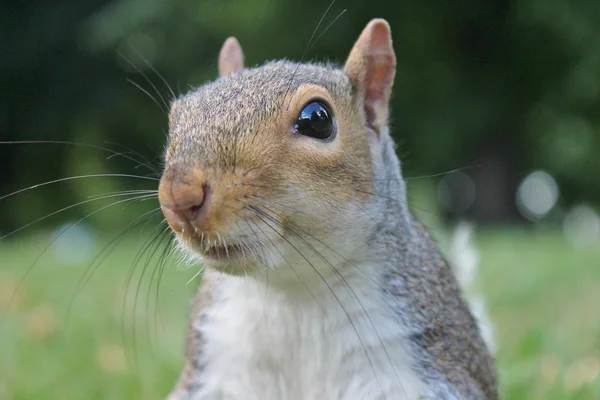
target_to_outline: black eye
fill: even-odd
[[[308,104],[301,111],[295,124],[294,128],[297,133],[307,136],[319,139],[326,139],[332,136],[333,132],[333,120],[331,115],[325,105],[316,101]]]

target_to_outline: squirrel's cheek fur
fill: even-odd
[[[364,235],[373,223],[368,214],[366,201],[370,188],[370,178],[361,178],[371,169],[365,168],[364,175],[354,175],[343,166],[350,161],[336,152],[329,157],[315,157],[314,153],[296,148],[293,155],[286,155],[285,167],[278,170],[271,169],[273,162],[267,162],[261,167],[254,169],[241,168],[230,171],[214,168],[190,167],[183,171],[173,165],[168,166],[162,178],[159,191],[163,207],[185,203],[187,191],[201,191],[204,186],[207,193],[201,213],[202,220],[187,223],[185,227],[172,226],[183,248],[193,256],[199,257],[205,265],[236,275],[248,273],[250,269],[264,264],[273,270],[296,258],[299,249],[307,250],[306,235],[319,241],[319,247],[329,246],[337,242],[336,251],[347,250],[340,247],[339,242],[356,252],[364,241]],[[216,248],[219,257],[209,256],[210,248]],[[322,179],[314,179],[321,173]]]

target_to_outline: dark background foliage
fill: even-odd
[[[580,202],[597,203],[600,199],[600,125],[600,2],[594,0],[574,2],[566,0],[440,0],[364,1],[337,0],[324,20],[321,31],[343,10],[347,9],[308,52],[306,59],[342,62],[365,24],[373,17],[385,17],[391,24],[399,63],[392,106],[392,126],[408,176],[432,174],[463,167],[476,183],[476,200],[460,212],[486,223],[516,219],[515,191],[521,179],[534,170],[545,170],[557,180],[560,191],[559,205],[568,206]],[[155,88],[168,100],[170,92],[157,73],[179,94],[216,76],[216,58],[222,41],[232,34],[240,39],[250,66],[275,58],[301,59],[312,33],[329,3],[322,0],[116,0],[108,1],[4,1],[0,7],[0,141],[44,140],[81,142],[128,152],[128,148],[152,160],[158,170],[168,122]],[[1,144],[0,149],[0,196],[27,186],[72,175],[104,173],[152,173],[122,157],[105,160],[108,153],[87,147],[55,144],[33,145]],[[0,230],[8,230],[103,189],[123,190],[150,186],[147,182],[123,179],[97,179],[74,180],[40,188],[30,194],[2,200]],[[153,95],[158,105],[131,82]],[[89,207],[68,211],[83,214]]]

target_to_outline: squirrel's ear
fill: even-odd
[[[395,74],[396,59],[392,44],[390,25],[384,19],[373,19],[365,28],[356,42],[345,64],[344,71],[357,89],[357,94],[362,101],[366,116],[368,126],[378,133],[387,124],[388,112],[388,104]]]
[[[244,57],[242,49],[237,39],[233,37],[229,37],[224,43],[220,51],[218,64],[218,68],[220,76],[228,76],[242,69],[244,62]]]

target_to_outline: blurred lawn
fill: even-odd
[[[154,299],[155,286],[147,298],[149,279],[144,279],[138,298],[136,323],[132,322],[133,304],[142,264],[131,281],[123,308],[123,291],[132,260],[146,238],[128,238],[104,263],[77,297],[69,316],[68,305],[76,290],[86,266],[63,266],[49,251],[40,261],[18,292],[7,315],[7,303],[25,269],[45,247],[39,236],[0,244],[0,399],[162,399],[175,382],[182,360],[182,350],[188,303],[194,284],[186,285],[195,270],[179,271],[173,262],[167,265],[160,287],[160,314],[155,314]],[[482,255],[481,282],[496,328],[502,399],[600,399],[600,249],[577,249],[565,243],[559,233],[513,230],[480,232],[477,243]],[[145,277],[152,276],[150,267]]]

